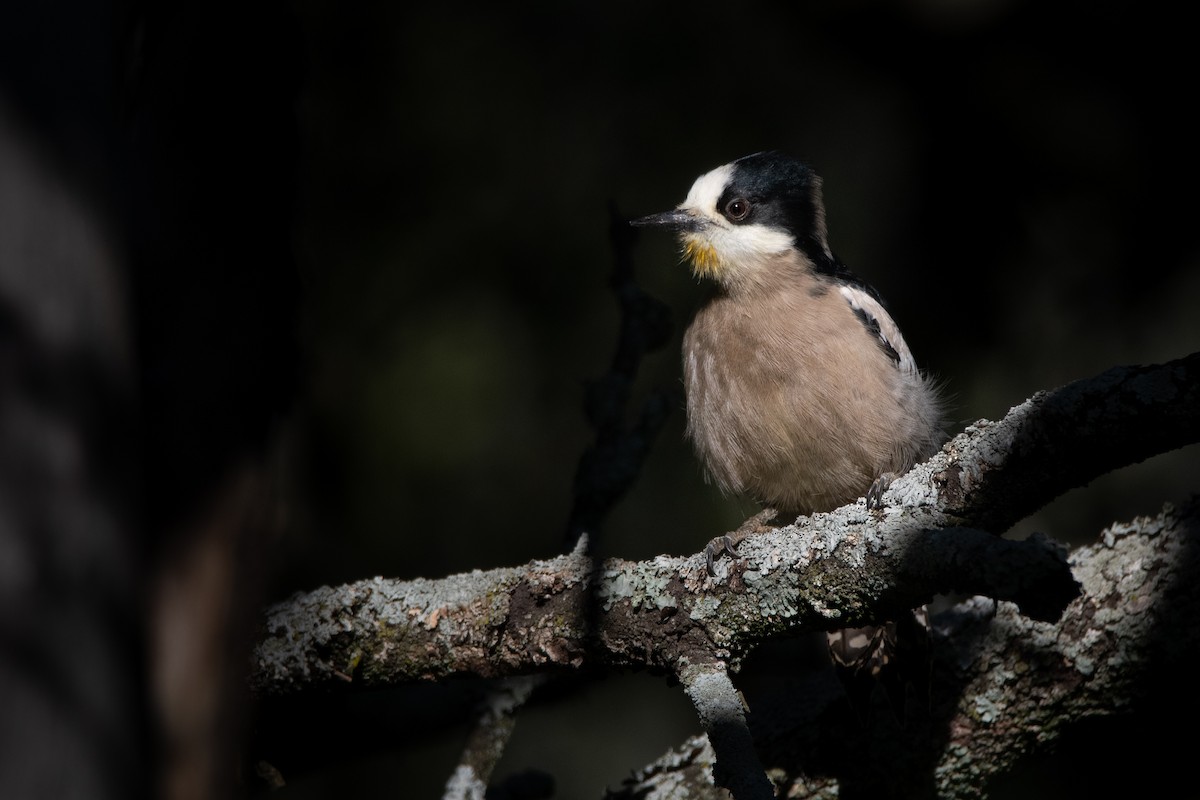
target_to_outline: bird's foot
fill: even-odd
[[[707,571],[710,576],[715,576],[715,560],[722,557],[738,558],[739,554],[736,549],[737,545],[750,535],[767,531],[773,528],[771,524],[777,515],[777,511],[772,508],[767,508],[747,520],[736,530],[717,537],[708,543],[705,549]]]
[[[715,559],[726,556],[736,558],[740,556],[736,550],[736,545],[743,537],[737,537],[737,532],[731,532],[715,538],[709,542],[705,549],[707,571],[710,576],[715,576]]]
[[[884,494],[890,486],[897,476],[891,472],[887,472],[882,474],[875,479],[865,495],[866,503],[868,509],[883,509],[883,504],[882,498]]]

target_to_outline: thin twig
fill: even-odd
[[[618,300],[621,314],[617,344],[609,370],[600,378],[588,383],[585,403],[588,419],[596,433],[595,440],[582,456],[575,477],[573,502],[567,525],[568,545],[573,548],[580,534],[586,532],[594,543],[604,519],[635,481],[654,440],[674,407],[680,405],[678,392],[663,388],[652,389],[645,400],[634,424],[628,426],[625,421],[632,391],[641,362],[646,355],[661,348],[669,341],[672,328],[669,307],[642,290],[635,280],[632,249],[637,233],[614,205],[610,205],[610,240],[613,246],[614,264],[610,285]]]
[[[446,786],[442,800],[483,800],[488,784],[514,729],[516,712],[525,704],[537,686],[544,682],[545,675],[510,678],[497,682],[488,695],[479,720],[471,731],[456,769]]]

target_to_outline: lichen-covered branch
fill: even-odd
[[[957,437],[945,450],[952,456],[933,473],[939,507],[949,516],[976,527],[1000,533],[1063,493],[1110,471],[1180,447],[1200,441],[1200,352],[1159,365],[1115,367],[1089,379],[1079,380],[1055,390],[1041,392],[1010,410],[1001,423],[977,422],[965,449]]]
[[[1200,648],[1200,628],[1172,623],[1200,614],[1200,584],[1194,578],[1200,568],[1200,501],[1178,509],[1168,506],[1161,515],[1107,528],[1097,544],[1077,550],[1069,561],[1083,591],[1057,622],[1039,622],[1023,616],[1011,605],[977,597],[935,617],[930,721],[901,743],[909,768],[887,773],[894,796],[934,796],[950,799],[985,797],[988,778],[1008,771],[1024,754],[1051,746],[1077,720],[1135,710],[1158,674],[1187,674]],[[856,763],[838,763],[823,756],[817,743],[846,735],[836,722],[844,717],[827,713],[840,701],[833,692],[805,713],[783,717],[761,698],[749,700],[759,748],[784,797],[795,798],[845,797],[841,783],[871,760],[868,754],[858,750]],[[714,754],[704,737],[697,737],[642,770],[609,797],[654,800],[724,797],[709,779]]]
[[[254,652],[251,686],[263,693],[283,693],[321,684],[352,683],[369,687],[464,674],[498,677],[585,664],[656,667],[674,672],[680,663],[702,664],[724,659],[734,665],[761,641],[794,631],[839,628],[920,604],[935,593],[961,587],[1019,601],[1026,596],[1069,597],[1073,587],[1058,548],[1044,541],[1010,542],[965,529],[954,535],[914,528],[899,530],[863,512],[845,522],[832,515],[808,527],[771,532],[746,543],[743,557],[726,577],[709,577],[701,553],[688,558],[660,557],[648,562],[606,561],[595,572],[583,551],[519,568],[456,575],[437,581],[390,581],[378,578],[300,595],[268,609],[262,636]],[[970,581],[960,581],[958,564],[976,562]]]
[[[341,681],[374,686],[461,674],[495,677],[584,664],[660,667],[674,672],[678,663],[725,660],[733,667],[761,641],[802,630],[834,629],[891,617],[940,593],[980,594],[1013,601],[1033,619],[1053,620],[1077,591],[1060,551],[1048,540],[1008,541],[962,526],[973,514],[1001,529],[1067,487],[1085,482],[1116,463],[1115,452],[1132,461],[1194,441],[1200,433],[1197,369],[1199,354],[1156,367],[1125,368],[1030,399],[996,423],[980,422],[958,435],[938,454],[897,481],[885,496],[886,510],[870,513],[861,501],[742,542],[740,559],[722,562],[715,580],[706,573],[701,555],[635,563],[612,559],[596,569],[580,547],[574,554],[515,568],[407,582],[373,579],[301,595],[269,609],[252,664],[251,684],[260,692],[290,692],[312,684]],[[1071,418],[1088,431],[1104,433],[1108,454],[1101,460],[1066,421]],[[1052,432],[1074,445],[1055,449]],[[1173,437],[1163,437],[1158,426],[1170,420]]]

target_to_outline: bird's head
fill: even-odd
[[[773,259],[794,249],[803,252],[813,263],[822,264],[833,258],[827,243],[820,179],[806,164],[776,152],[759,152],[718,167],[696,179],[683,203],[673,210],[632,220],[632,225],[667,228],[678,233],[685,257],[696,276],[730,285],[753,279],[755,274]]]

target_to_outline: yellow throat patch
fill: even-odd
[[[716,279],[722,270],[722,265],[720,257],[716,249],[706,240],[694,235],[688,235],[683,238],[683,257],[690,263],[692,271],[695,277],[700,278]]]

